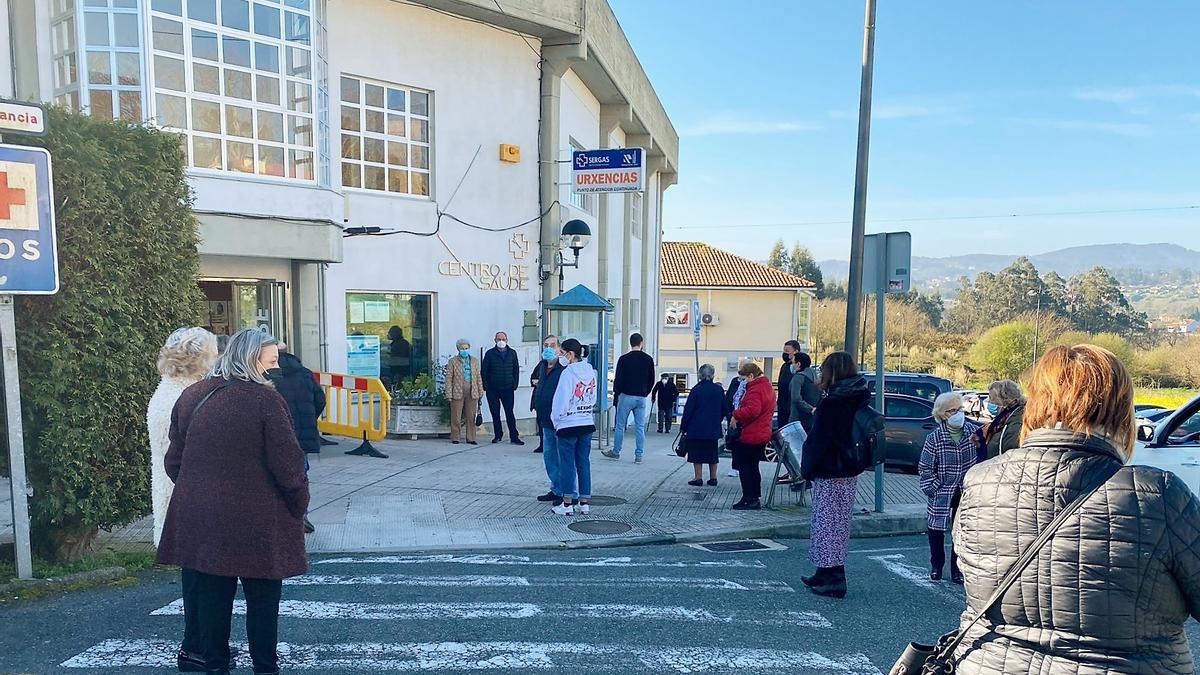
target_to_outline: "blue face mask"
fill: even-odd
[[[470,351],[465,349],[459,349],[458,353],[460,357],[466,358],[470,356]]]
[[[993,403],[988,403],[987,406],[988,413],[994,416],[998,414],[1000,410],[999,406]]]
[[[543,360],[549,362],[555,360],[556,354],[555,350],[553,348],[545,347],[542,353]]]

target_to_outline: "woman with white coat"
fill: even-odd
[[[175,330],[167,339],[158,356],[157,368],[162,378],[148,404],[147,421],[151,451],[152,506],[154,522],[154,545],[158,545],[174,485],[165,472],[164,461],[169,445],[169,433],[171,413],[178,398],[186,388],[202,379],[216,359],[218,352],[216,336],[203,328],[187,327]]]
[[[551,509],[558,515],[572,515],[575,511],[576,501],[579,514],[588,514],[591,491],[590,459],[591,441],[596,429],[593,418],[597,397],[597,373],[586,360],[587,348],[574,338],[562,341],[560,363],[566,366],[559,379],[552,404],[551,419],[558,442],[559,462],[559,484],[555,490],[562,498],[563,502]]]

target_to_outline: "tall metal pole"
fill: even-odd
[[[5,405],[8,434],[12,517],[13,516],[15,558],[18,577],[22,579],[33,578],[28,505],[28,496],[25,466],[23,431],[16,339],[14,299],[11,294],[0,295],[0,347],[2,354]]]
[[[887,282],[888,233],[871,235],[878,239],[877,252],[877,260],[869,262],[876,264],[876,328],[875,332],[876,348],[876,365],[875,369],[876,391],[876,410],[884,415],[886,407],[884,373],[885,347],[885,309]],[[874,465],[875,496],[875,512],[882,513],[884,509],[884,463]]]
[[[862,294],[862,279],[870,128],[876,7],[876,0],[866,0],[866,13],[860,101],[858,136],[849,279],[847,289],[847,312],[845,336],[845,351],[855,355],[860,339],[858,316],[860,298]]]

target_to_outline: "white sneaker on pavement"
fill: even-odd
[[[588,515],[590,511],[590,505],[586,503],[577,504],[578,513],[582,515]]]
[[[560,504],[560,505],[552,507],[552,512],[558,515],[563,516],[569,516],[574,514],[574,505],[570,505]]]
[[[739,471],[735,469],[730,469],[728,473],[727,472],[727,476],[732,477],[738,477],[739,475]]]

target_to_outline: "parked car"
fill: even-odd
[[[950,380],[927,374],[915,373],[892,373],[884,372],[884,394],[899,394],[918,397],[932,402],[941,394],[952,390],[953,386]],[[875,390],[875,375],[871,372],[862,373],[868,380],[868,386],[873,394]]]
[[[1200,395],[1163,418],[1156,424],[1143,419],[1139,421],[1138,440],[1131,463],[1156,467],[1176,473],[1195,492],[1200,493]]]
[[[1151,423],[1158,423],[1170,415],[1173,411],[1168,409],[1156,407],[1150,407],[1137,410],[1135,405],[1135,416],[1139,421],[1143,421]]]
[[[932,401],[919,397],[900,394],[885,394],[885,464],[915,474],[926,437],[937,427],[932,415],[933,406]]]

